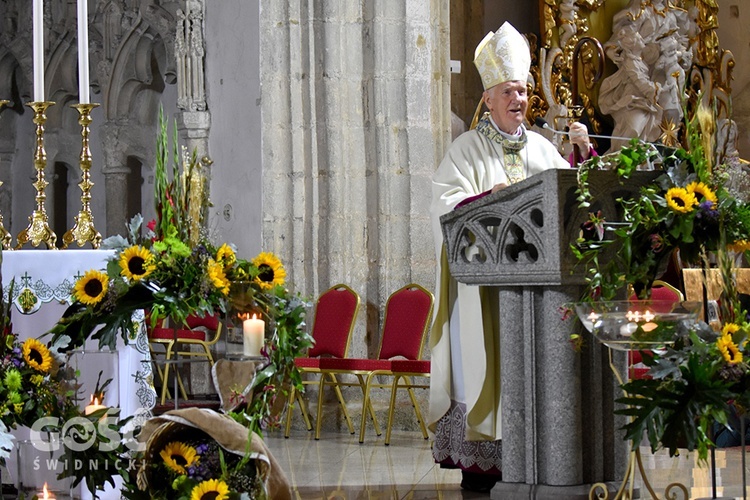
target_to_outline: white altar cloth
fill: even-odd
[[[19,250],[2,252],[2,286],[4,299],[13,303],[12,321],[14,330],[20,338],[39,337],[52,328],[72,301],[72,289],[77,279],[91,269],[106,270],[107,261],[115,254],[110,250]],[[151,411],[156,404],[156,395],[152,381],[152,368],[143,311],[139,311],[133,319],[138,326],[136,335],[125,343],[119,336],[117,346],[119,368],[118,385],[121,417],[135,416],[134,424],[140,424],[152,415]],[[90,341],[84,346],[85,350],[98,350],[97,341]],[[15,280],[13,295],[9,297],[11,279]],[[98,373],[92,373],[93,379],[94,384]]]

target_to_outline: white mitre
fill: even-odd
[[[528,78],[531,64],[531,57],[528,42],[510,23],[506,22],[494,33],[490,31],[479,44],[475,50],[474,62],[479,72],[484,89],[486,90],[498,84],[508,81],[521,81],[526,82]]]

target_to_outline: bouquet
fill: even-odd
[[[286,478],[261,439],[251,431],[224,415],[205,409],[189,408],[169,412],[162,416],[151,419],[144,426],[139,438],[145,445],[145,450],[136,457],[137,469],[124,473],[125,483],[123,497],[133,499],[177,499],[194,500],[211,499],[215,500],[277,498],[289,498],[289,487]]]
[[[750,405],[750,369],[746,360],[750,353],[750,326],[746,309],[740,299],[733,270],[740,257],[750,251],[750,203],[735,196],[726,186],[736,172],[715,158],[715,118],[710,110],[699,107],[687,128],[687,148],[653,150],[653,146],[635,142],[612,157],[591,160],[580,173],[579,199],[585,207],[593,202],[586,188],[587,171],[605,164],[614,166],[624,180],[646,160],[660,167],[661,174],[654,183],[641,188],[640,197],[620,200],[622,219],[611,223],[612,214],[592,213],[582,228],[582,237],[572,246],[580,264],[585,266],[588,285],[584,301],[606,301],[634,293],[641,299],[649,298],[652,282],[661,276],[666,259],[678,250],[681,261],[704,269],[719,266],[723,287],[720,299],[720,324],[717,331],[702,321],[674,337],[674,344],[658,352],[642,351],[643,363],[650,367],[647,377],[629,381],[621,386],[626,395],[617,401],[626,406],[616,412],[631,417],[625,427],[627,437],[636,447],[646,435],[653,450],[664,447],[674,456],[680,447],[698,451],[699,459],[706,460],[708,449],[713,445],[712,426],[728,426],[728,415],[735,411],[743,414]],[[613,257],[605,262],[603,251]]]

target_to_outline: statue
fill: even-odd
[[[631,0],[627,7],[613,16],[613,35],[604,45],[605,52],[616,65],[625,71],[600,89],[600,108],[603,113],[612,115],[616,125],[612,135],[631,137],[633,132],[643,139],[650,141],[658,139],[662,132],[682,123],[686,74],[692,64],[693,52],[690,41],[695,35],[695,24],[690,18],[687,11],[666,0]],[[630,109],[637,109],[636,116],[631,116],[625,101],[621,101],[622,107],[614,104],[617,99],[627,99],[624,89],[615,89],[614,81],[624,81],[626,73],[630,82],[641,82],[630,89],[638,102],[630,104]],[[638,52],[638,61],[627,61],[624,54]],[[652,113],[650,119],[645,120],[643,113]],[[633,33],[637,34],[641,41],[633,41]],[[651,87],[645,85],[644,74]],[[627,120],[628,124],[618,123]]]
[[[659,124],[662,116],[662,108],[656,103],[662,89],[659,84],[651,81],[648,68],[643,58],[645,46],[643,39],[633,26],[624,26],[617,34],[619,42],[618,52],[610,52],[610,56],[618,66],[618,70],[612,75],[604,79],[600,88],[599,104],[601,112],[612,116],[616,124],[611,135],[621,137],[639,137],[647,141],[656,141],[660,134]],[[613,141],[611,150],[619,149],[626,141]]]

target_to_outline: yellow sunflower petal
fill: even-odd
[[[128,248],[121,253],[119,263],[121,270],[121,274],[127,278],[134,281],[139,281],[152,273],[155,267],[153,262],[154,258],[153,254],[147,249],[138,245],[135,245]]]
[[[686,190],[690,193],[692,193],[697,196],[701,196],[705,200],[713,202],[715,204],[717,201],[717,197],[714,191],[703,182],[692,182],[687,186]]]
[[[747,251],[750,251],[750,241],[742,239],[744,240],[738,240],[728,245],[727,244],[727,249],[733,252],[739,253]]]
[[[719,350],[726,362],[733,365],[742,362],[743,358],[743,355],[739,348],[732,340],[731,335],[721,335],[717,341],[717,346]]]
[[[108,276],[103,272],[96,270],[89,270],[75,284],[73,292],[75,298],[84,304],[89,305],[94,305],[100,302],[106,294],[108,286]]]
[[[279,258],[272,253],[268,252],[262,252],[251,262],[259,269],[259,273],[256,279],[262,289],[269,289],[277,285],[283,285],[286,277],[286,272]]]
[[[209,258],[208,271],[209,278],[216,289],[220,291],[224,295],[228,295],[230,291],[230,283],[225,274],[222,264]]]
[[[216,261],[222,263],[225,268],[232,266],[236,261],[236,257],[234,252],[231,247],[225,243],[217,250]]]
[[[690,213],[698,203],[694,193],[688,192],[685,188],[677,187],[673,187],[668,190],[666,196],[667,205],[674,211],[680,213]]]
[[[228,500],[230,491],[228,486],[224,481],[215,479],[202,481],[202,482],[195,486],[191,492],[190,500]]]
[[[47,347],[37,340],[33,338],[29,338],[22,344],[22,352],[24,359],[29,366],[38,371],[45,373],[50,370],[52,363],[52,357]]]
[[[167,467],[172,470],[180,474],[187,474],[186,468],[196,464],[198,461],[197,451],[192,447],[178,441],[174,441],[169,443],[161,450],[160,455]]]

